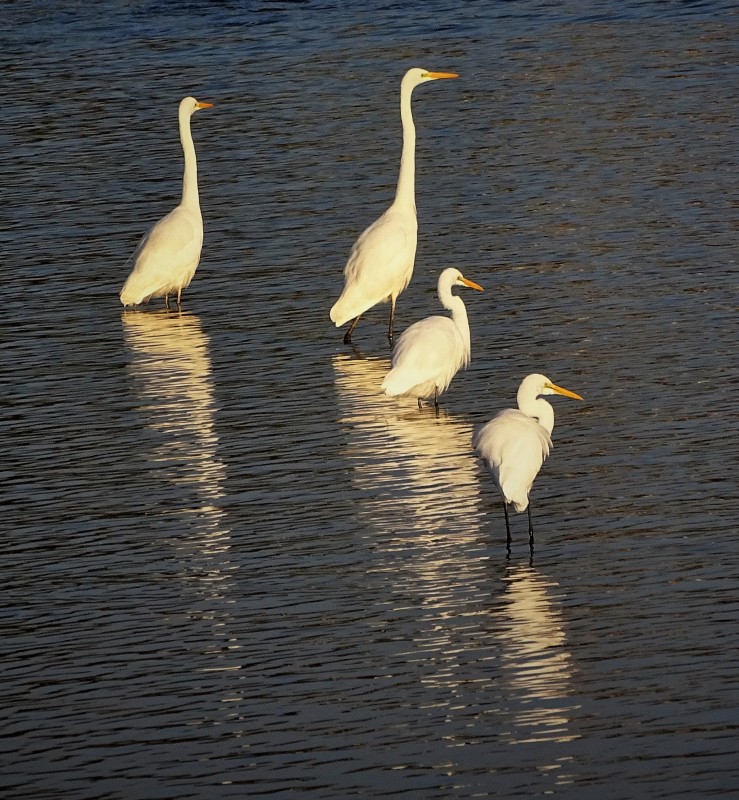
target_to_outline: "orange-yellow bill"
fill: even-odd
[[[584,399],[580,395],[551,383],[547,383],[547,387],[552,390],[558,394],[574,399],[582,400]]]
[[[459,280],[464,284],[470,288],[480,291],[484,291],[483,287],[476,283],[463,277],[460,277]]]
[[[196,106],[198,108],[212,108],[214,104],[210,103],[197,101]]]
[[[450,72],[426,72],[424,77],[435,79],[454,78],[458,78],[459,76],[458,74]]]

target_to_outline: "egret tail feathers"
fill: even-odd
[[[381,385],[381,388],[384,393],[389,396],[398,396],[404,394],[411,387],[406,385],[407,381],[403,381],[396,370],[390,370],[384,379]]]

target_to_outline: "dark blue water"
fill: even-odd
[[[0,37],[5,123],[1,128],[3,282],[0,333],[3,449],[0,605],[0,783],[7,798],[420,797],[725,797],[735,790],[739,643],[736,417],[737,395],[736,153],[737,15],[729,3],[627,3],[608,11],[581,3],[398,4],[108,2],[98,4],[6,2]],[[351,243],[393,198],[400,148],[398,81],[409,66],[460,72],[461,78],[416,89],[418,252],[413,282],[398,302],[397,331],[438,309],[434,286],[442,268],[455,265],[487,291],[466,294],[474,359],[443,397],[440,414],[379,393],[389,359],[385,306],[367,314],[348,349],[328,319]],[[118,300],[128,257],[146,228],[179,200],[182,163],[176,127],[176,105],[187,93],[216,105],[193,118],[205,231],[202,263],[178,313],[152,306],[124,314]],[[519,381],[534,370],[585,396],[585,402],[557,400],[553,451],[533,489],[536,549],[530,560],[525,517],[516,517],[509,559],[499,499],[470,446],[474,429],[513,402]]]

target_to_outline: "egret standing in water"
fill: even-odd
[[[534,536],[529,495],[533,483],[552,446],[551,434],[554,426],[554,411],[552,405],[539,396],[557,394],[579,400],[583,399],[580,395],[555,385],[542,374],[530,374],[521,382],[517,395],[518,409],[506,409],[500,412],[479,430],[474,439],[473,443],[492,475],[495,482],[503,497],[507,536],[507,549],[510,554],[511,536],[507,504],[512,504],[517,513],[528,509],[530,550],[533,555]]]
[[[465,305],[461,298],[452,294],[452,286],[465,286],[483,292],[483,287],[467,279],[455,268],[447,268],[440,275],[437,289],[440,302],[451,314],[451,318],[440,316],[431,316],[413,324],[401,334],[393,352],[392,367],[380,387],[389,396],[416,395],[420,409],[422,398],[434,397],[434,404],[438,409],[438,396],[444,392],[459,369],[469,364],[471,356],[470,329]]]
[[[190,128],[190,118],[197,110],[212,107],[212,103],[200,102],[192,97],[186,97],[179,104],[179,127],[185,162],[181,203],[167,215],[158,221],[142,239],[128,263],[133,263],[133,268],[120,293],[120,300],[124,306],[137,305],[154,297],[165,296],[165,305],[169,308],[169,295],[176,292],[178,308],[180,304],[182,290],[189,286],[199,263],[203,239],[203,226],[198,193],[196,155]]]
[[[392,345],[395,307],[397,298],[410,282],[413,270],[417,243],[417,221],[415,201],[415,129],[411,108],[411,93],[416,86],[427,81],[459,77],[456,73],[431,72],[418,68],[412,68],[406,72],[401,82],[400,101],[403,141],[399,178],[394,201],[384,214],[362,233],[353,246],[344,271],[345,281],[342,293],[330,312],[330,318],[338,328],[352,320],[343,341],[348,344],[352,342],[352,334],[364,312],[381,302],[391,302],[388,337]]]

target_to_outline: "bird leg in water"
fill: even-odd
[[[182,289],[180,288],[178,289],[177,298],[177,303],[178,309],[182,310],[181,309],[181,293]]]
[[[419,411],[422,409],[422,402],[421,397],[418,397],[417,399],[417,403]]]
[[[530,551],[533,556],[534,549],[534,535],[532,518],[531,513],[531,504],[529,503],[527,510],[528,511],[529,529],[529,541]]]
[[[509,557],[511,553],[511,537],[509,515],[507,509],[507,503],[505,500],[503,501],[506,526],[507,535],[506,542],[506,549]]]
[[[395,308],[396,301],[394,297],[391,297],[391,308],[389,321],[388,334],[388,340],[391,347],[392,347],[394,339],[393,326],[394,322]]]
[[[438,415],[439,404],[438,399],[438,388],[439,387],[435,386],[434,397],[434,405],[436,409]]]
[[[169,311],[169,303],[168,294],[165,294],[164,297],[165,302],[165,306]]]
[[[346,344],[352,344],[352,334],[358,323],[361,317],[361,314],[354,318],[344,336],[343,341]]]

